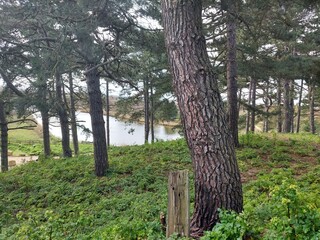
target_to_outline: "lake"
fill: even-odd
[[[110,116],[110,144],[115,146],[132,145],[139,145],[144,144],[144,124],[135,122],[136,123],[131,123],[120,120]],[[181,137],[177,129],[161,125],[155,125],[154,129],[155,133],[155,139],[164,141],[177,139]],[[77,121],[82,121],[78,124],[82,125],[91,130],[91,119],[89,113],[77,112]],[[55,136],[61,138],[61,130],[59,124],[59,120],[56,118],[50,118],[50,133]],[[78,137],[79,141],[87,141],[92,142],[93,140],[92,134],[88,135],[84,133],[82,129],[78,127]],[[35,114],[35,117],[38,123],[42,123],[41,122],[40,114]],[[105,115],[103,120],[106,120]]]

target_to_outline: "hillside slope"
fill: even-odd
[[[167,196],[167,177],[170,170],[189,169],[191,182],[193,179],[191,162],[185,141],[179,140],[170,142],[160,142],[153,145],[118,147],[110,147],[110,169],[105,177],[97,178],[94,175],[93,156],[89,153],[70,159],[51,159],[25,164],[0,175],[0,239],[164,239],[159,218],[160,212],[166,212]],[[222,221],[227,218],[229,223],[235,223],[231,227],[224,224],[218,225],[214,232],[207,233],[206,239],[222,239],[222,234],[229,234],[229,239],[235,239],[233,234],[251,239],[281,239],[276,236],[282,236],[287,240],[294,233],[297,239],[310,239],[315,236],[320,236],[320,194],[319,183],[320,175],[319,158],[320,138],[309,135],[275,135],[249,135],[240,137],[242,146],[237,153],[244,185],[245,203],[245,212],[239,216],[221,213]],[[298,212],[289,216],[291,209]],[[193,201],[193,190],[191,185],[191,201]]]

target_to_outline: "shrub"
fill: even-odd
[[[216,224],[212,231],[209,231],[205,233],[204,237],[201,238],[201,240],[242,240],[247,230],[247,224],[242,214],[236,214],[235,212],[223,210],[220,210],[219,214],[220,222]]]

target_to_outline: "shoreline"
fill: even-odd
[[[179,120],[178,119],[174,121],[160,121],[155,123],[155,125],[161,125],[166,127],[170,127],[173,128],[178,127],[181,125]],[[131,116],[127,114],[125,115],[120,116],[122,117],[116,116],[116,112],[114,110],[110,110],[110,116],[115,118],[121,121],[130,120],[131,122]],[[143,118],[139,118],[141,119],[133,120],[132,121],[132,122],[140,123],[144,123],[145,122]],[[89,115],[89,110],[84,108],[80,109],[77,110],[82,113],[88,113]],[[104,109],[103,112],[104,116],[106,116],[106,113]]]

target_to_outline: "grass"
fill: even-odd
[[[181,169],[190,169],[190,181],[193,182],[192,165],[186,143],[182,140],[167,142],[160,142],[153,145],[118,147],[110,147],[109,152],[110,169],[104,178],[95,178],[91,145],[81,145],[82,156],[66,159],[48,159],[13,168],[8,172],[0,174],[0,239],[165,239],[159,220],[159,212],[166,212],[167,196],[167,176],[170,171]],[[240,136],[241,147],[237,151],[238,161],[241,171],[244,193],[244,211],[240,216],[221,213],[222,224],[206,235],[205,239],[235,239],[232,234],[244,235],[247,239],[312,239],[320,230],[320,223],[316,219],[320,216],[319,181],[320,177],[319,156],[320,143],[318,138],[310,135],[251,134]],[[300,218],[287,217],[288,209],[292,216],[299,215]],[[192,183],[191,185],[191,202],[194,201]],[[292,194],[285,189],[295,188]],[[61,146],[57,145],[53,149],[59,150]],[[24,152],[31,151],[26,146]],[[231,222],[232,226],[223,225]],[[296,234],[295,238],[290,235]]]
[[[41,141],[41,134],[38,127],[33,128],[29,129],[31,130],[25,129],[9,130],[8,135],[9,142],[25,142],[23,141],[37,142]],[[9,124],[8,125],[9,129],[23,127],[30,126],[35,124],[29,121],[23,122],[18,122],[10,123],[10,121],[16,121],[17,117],[15,115],[8,119]],[[28,118],[32,120],[34,119],[30,118]]]
[[[22,142],[26,141],[33,142],[39,142],[39,135],[36,131],[32,130],[20,129],[21,130],[13,131],[9,131],[8,137],[10,142]]]
[[[39,126],[31,129],[25,129],[9,130],[8,134],[9,150],[12,154],[14,156],[37,155],[41,155],[43,151],[42,140],[42,136],[41,131]],[[61,148],[59,144],[61,140],[53,136],[52,135],[50,140],[52,144],[51,147],[52,155],[57,156],[61,155]],[[19,127],[28,126],[28,122],[26,123],[13,123],[9,124],[9,128],[15,128]],[[92,147],[84,147],[85,151],[91,151]],[[15,120],[17,118],[13,117],[11,120]]]

